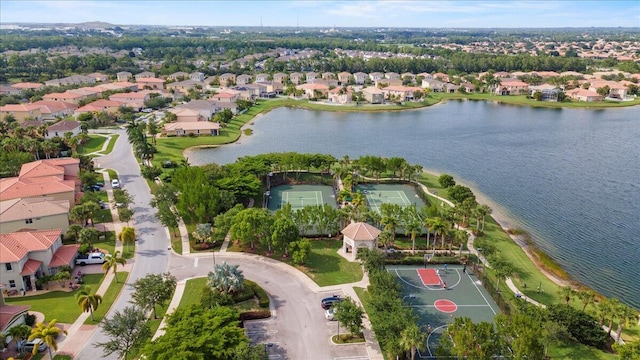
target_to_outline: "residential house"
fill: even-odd
[[[6,286],[0,283],[0,334],[7,335],[7,342],[11,339],[8,335],[13,327],[21,325],[26,323],[25,316],[30,308],[32,307],[28,305],[7,305],[4,299],[5,291],[8,295],[9,291]],[[18,291],[12,288],[11,292],[16,295],[18,295]]]
[[[155,73],[147,71],[143,71],[143,72],[136,74],[135,77],[136,82],[140,82],[137,80],[141,79],[150,78],[155,78]]]
[[[37,90],[44,86],[42,83],[24,82],[20,82],[12,85],[12,87],[17,89],[24,90],[28,89],[33,90]]]
[[[43,100],[58,101],[69,103],[76,105],[87,98],[87,96],[79,93],[69,92],[71,91],[67,91],[63,93],[52,93],[43,95]]]
[[[36,279],[43,275],[56,274],[61,266],[73,266],[79,245],[62,245],[62,232],[59,228],[54,230],[47,230],[9,233],[0,235],[0,278],[6,289],[12,290],[20,289],[24,291],[36,290]]]
[[[328,91],[328,98],[329,102],[337,104],[348,104],[353,102],[352,100],[353,92],[351,87],[337,87]]]
[[[285,83],[287,79],[287,75],[283,73],[275,73],[273,76],[273,81],[278,83],[283,84]]]
[[[557,101],[559,92],[563,92],[559,88],[553,85],[547,84],[542,84],[535,86],[529,86],[529,96],[534,97],[534,94],[538,92],[542,94],[540,100],[547,101]]]
[[[296,85],[296,89],[304,91],[304,96],[308,98],[327,98],[328,96],[329,86],[322,84],[314,84],[316,83],[311,84],[307,83],[307,84]]]
[[[422,72],[422,73],[417,74],[416,78],[421,78],[423,80],[434,80],[433,75],[430,75],[432,74],[426,72]]]
[[[402,73],[400,78],[403,80],[403,84],[405,80],[411,81],[409,82],[411,83],[415,83],[416,77],[417,76],[412,73],[408,72],[404,72],[406,73]]]
[[[475,91],[475,85],[471,83],[465,82],[460,85],[460,86],[465,89],[463,90],[467,93],[474,93]]]
[[[362,93],[366,101],[367,101],[372,104],[380,104],[384,103],[384,95],[383,91],[374,86],[370,86],[362,89]]]
[[[390,86],[381,89],[385,98],[392,99],[399,99],[399,101],[410,101],[414,99],[414,92],[417,91],[421,92],[423,89],[419,87],[411,87],[405,86],[399,85],[401,86]]]
[[[499,85],[495,87],[494,93],[497,95],[519,95],[528,93],[529,88],[528,84],[517,79],[510,78],[508,79],[502,79]]]
[[[392,79],[382,78],[384,79],[380,79],[373,81],[374,86],[378,87],[378,88],[390,86],[402,86],[402,80],[400,79]]]
[[[182,71],[178,71],[169,75],[167,78],[168,80],[177,81],[181,81],[186,79],[189,75],[188,73]]]
[[[198,111],[204,120],[210,120],[215,113],[215,109],[214,105],[212,101],[204,100],[193,100],[186,103],[187,104],[182,104],[177,106],[173,109],[169,110],[170,111],[177,109],[188,109]]]
[[[214,108],[216,113],[220,111],[222,111],[226,109],[230,110],[234,115],[238,113],[238,105],[234,102],[226,102],[212,101],[214,105]]]
[[[346,72],[342,72],[338,73],[338,81],[341,85],[345,85],[349,84],[349,83],[352,78],[352,74],[348,72],[344,71]]]
[[[269,75],[264,73],[261,73],[256,75],[256,79],[255,81],[256,83],[261,82],[265,82],[269,81]]]
[[[53,124],[47,127],[47,133],[45,136],[46,139],[52,139],[55,137],[65,138],[64,137],[67,132],[72,133],[72,136],[76,136],[82,132],[81,123],[77,121],[70,121],[64,120]]]
[[[75,110],[74,115],[76,118],[80,115],[87,112],[92,113],[97,112],[116,113],[119,109],[119,108],[125,104],[117,101],[104,99],[100,99],[92,102]]]
[[[220,124],[216,122],[202,121],[197,121],[195,122],[180,122],[168,123],[164,125],[163,132],[166,136],[187,136],[191,135],[194,136],[205,135],[214,136],[219,135]]]
[[[176,122],[203,122],[208,120],[197,110],[182,108],[175,108],[167,110],[176,115]]]
[[[444,87],[444,83],[438,80],[432,79],[424,79],[423,78],[421,87],[427,89],[428,89],[433,92],[442,92],[447,90]]]
[[[27,230],[46,230],[56,228],[61,228],[64,234],[69,226],[69,216],[70,206],[68,201],[62,200],[56,201],[49,198],[17,198],[4,201],[0,201],[0,233],[8,233]]]
[[[205,77],[204,73],[200,72],[194,72],[189,74],[189,79],[195,81],[200,82],[204,82]]]
[[[438,72],[433,74],[433,79],[435,79],[439,80],[443,82],[449,82],[450,80],[448,75],[443,73]]]
[[[22,90],[9,85],[0,85],[0,94],[7,95],[20,95],[22,92]]]
[[[51,159],[39,160],[21,165],[21,170],[18,177],[0,179],[0,201],[18,198],[39,197],[53,197],[53,200],[67,200],[71,206],[75,204],[76,200],[81,196],[80,180],[78,179],[80,159],[72,158],[57,158]]]
[[[625,99],[627,92],[627,87],[619,83],[614,81],[600,80],[591,80],[588,90],[596,92],[601,88],[609,87],[609,93],[607,97],[618,99]]]
[[[245,84],[247,85],[236,86],[231,89],[238,93],[238,99],[241,100],[252,101],[257,98],[261,97],[261,89],[265,89],[263,90],[266,91],[266,86],[262,86],[254,84]]]
[[[373,72],[369,74],[369,77],[372,82],[374,82],[376,81],[384,78],[384,74],[380,72]]]
[[[444,83],[443,86],[443,92],[450,93],[455,93],[460,87],[461,86],[449,83]]]
[[[117,81],[122,82],[128,82],[132,77],[132,73],[124,71],[123,72],[119,72],[116,74],[117,80]]]
[[[268,97],[272,97],[276,94],[280,94],[283,92],[284,88],[283,84],[281,83],[276,82],[272,81],[268,81],[266,82],[256,82],[256,84],[258,84],[262,85],[266,87],[266,93]]]
[[[398,73],[392,72],[388,72],[384,74],[384,78],[394,80],[401,79],[400,75]]]
[[[321,74],[323,80],[329,80],[336,79],[336,75],[332,72],[325,72]]]
[[[147,87],[151,89],[164,89],[164,86],[165,80],[156,78],[136,78],[136,81],[140,90],[145,89],[143,88]]]
[[[331,88],[336,87],[340,85],[337,79],[322,79],[318,78],[320,79],[316,79],[310,82],[312,84],[322,84],[327,86]]]
[[[312,81],[318,78],[318,73],[314,72],[307,72],[305,75],[307,84],[308,83],[312,83]]]
[[[8,104],[0,107],[0,119],[5,120],[8,115],[12,115],[16,120],[19,123],[23,122],[28,119],[39,120],[41,119],[41,112],[40,108],[36,105],[30,104]]]
[[[289,80],[290,80],[292,84],[297,85],[301,83],[302,83],[303,78],[303,74],[296,72],[289,74]]]
[[[133,92],[139,91],[138,90],[138,84],[129,82],[127,81],[123,81],[125,82],[115,82],[111,83],[111,85],[117,87],[117,90],[129,90]],[[103,86],[105,85],[100,85]]]
[[[60,79],[56,79],[45,81],[45,85],[50,86],[61,86],[76,85],[89,84],[93,84],[97,81],[94,78],[82,75],[74,75]]]
[[[205,83],[189,79],[185,80],[167,84],[166,86],[168,90],[177,91],[184,95],[188,94],[190,90],[193,90],[198,88],[202,89]]]
[[[130,92],[126,93],[117,93],[109,96],[109,100],[114,101],[121,103],[138,111],[145,107],[144,103],[151,98],[149,93],[139,92]]]
[[[356,85],[361,85],[365,84],[366,79],[370,76],[366,73],[362,72],[357,72],[353,74],[354,81]]]
[[[252,77],[249,75],[244,74],[237,76],[236,81],[237,86],[238,85],[241,85],[250,84],[252,80]]]
[[[109,76],[98,72],[94,72],[94,73],[89,74],[86,76],[93,78],[95,81],[100,82],[105,82],[109,80]]]
[[[238,100],[240,96],[238,92],[232,91],[223,91],[221,92],[213,95],[208,99],[210,100],[218,102],[234,103]]]
[[[33,103],[32,104],[40,108],[41,115],[41,119],[45,121],[53,121],[73,114],[73,111],[78,107],[74,104],[61,101],[45,100],[40,100]]]
[[[580,101],[590,102],[601,101],[603,100],[603,96],[593,91],[585,89],[579,88],[568,90],[565,94],[570,98]]]

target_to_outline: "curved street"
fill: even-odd
[[[269,293],[273,315],[270,319],[248,322],[246,326],[246,333],[254,343],[265,343],[271,359],[296,359],[329,360],[338,358],[355,360],[377,358],[377,354],[367,354],[375,344],[333,345],[329,338],[338,331],[338,322],[327,321],[320,306],[321,299],[335,293],[356,297],[350,285],[345,285],[320,288],[309,278],[299,271],[283,263],[259,256],[240,253],[215,253],[215,261],[239,265],[246,278],[259,284]],[[168,271],[180,281],[190,278],[205,276],[212,270],[214,259],[211,253],[182,256],[169,251],[169,234],[155,217],[155,209],[148,205],[152,198],[149,187],[140,173],[140,169],[129,144],[125,130],[110,130],[106,132],[120,134],[111,154],[95,159],[95,167],[116,170],[122,187],[134,197],[132,208],[134,212],[133,221],[138,239],[134,259],[127,262],[132,265],[127,284],[105,317],[111,318],[114,312],[129,306],[133,289],[130,284],[150,273],[160,273]],[[103,354],[102,348],[96,347],[95,343],[109,341],[107,337],[98,326],[93,330],[81,330],[92,334],[70,334],[69,338],[59,345],[66,350],[72,347],[75,359],[91,360]],[[116,354],[104,358],[117,359]],[[76,344],[84,338],[89,340]]]

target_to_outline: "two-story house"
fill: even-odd
[[[356,85],[361,85],[365,84],[366,80],[369,76],[367,73],[361,72],[357,72],[353,74],[354,81]]]
[[[45,136],[46,139],[52,139],[56,137],[64,138],[66,133],[71,133],[73,137],[78,135],[82,132],[81,123],[77,121],[62,120],[56,123],[52,124],[47,127],[47,133]]]
[[[252,78],[251,76],[246,74],[243,74],[236,77],[236,83],[237,85],[241,85],[250,84],[252,80]]]
[[[132,77],[132,73],[124,71],[122,72],[118,72],[116,75],[117,81],[121,82],[125,82],[129,81]]]
[[[18,198],[4,201],[0,201],[0,233],[8,233],[27,230],[45,230],[55,228],[61,228],[63,233],[69,228],[69,216],[70,206],[68,201],[62,200],[57,201],[50,198]]]
[[[289,74],[289,80],[290,80],[292,84],[297,85],[301,83],[304,76],[303,75],[303,74],[296,72]]]
[[[13,116],[18,123],[24,122],[26,120],[30,119],[37,120],[41,120],[41,112],[39,107],[35,105],[31,104],[8,104],[0,107],[0,120],[5,120],[8,115]]]

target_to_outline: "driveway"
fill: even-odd
[[[295,269],[273,260],[253,255],[232,252],[220,253],[216,252],[215,259],[217,265],[225,261],[232,265],[238,265],[246,278],[259,284],[271,297],[273,316],[269,319],[246,322],[246,332],[253,342],[266,344],[271,359],[285,359],[332,360],[337,358],[346,359],[368,359],[364,344],[334,346],[329,339],[338,331],[338,322],[326,320],[320,304],[322,298],[335,294],[345,295],[336,286],[331,290],[323,291],[309,279],[301,279]],[[171,253],[169,261],[171,272],[179,280],[204,276],[213,270],[213,254],[193,254],[189,256],[179,256]]]

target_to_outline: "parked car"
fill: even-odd
[[[96,182],[96,183],[95,185],[101,188],[104,186],[104,182]]]
[[[26,340],[22,340],[18,342],[17,347],[20,350],[24,352],[32,352],[35,346],[36,348],[37,346],[38,352],[42,352],[46,350],[48,348],[47,347],[46,343],[39,338],[37,338],[30,341]]]
[[[104,253],[98,252],[94,252],[94,253],[78,255],[75,261],[76,265],[84,266],[88,264],[102,264],[106,262],[106,257]]]
[[[331,321],[335,320],[335,309],[332,307],[325,311],[325,317],[326,319]]]
[[[106,208],[105,204],[103,200],[99,200],[99,204],[98,202],[100,209],[104,209]]]
[[[339,295],[333,295],[333,296],[326,298],[322,299],[321,304],[322,309],[324,309],[326,310],[330,308],[337,303],[343,300],[342,299]]]
[[[173,162],[175,161],[168,160],[166,160],[162,162],[162,167],[165,168],[173,168],[177,167],[177,163]]]
[[[111,185],[113,189],[118,189],[120,188],[120,184],[118,179],[112,179],[111,181]]]

